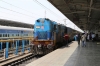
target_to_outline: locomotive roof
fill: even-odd
[[[26,28],[18,27],[6,26],[1,26],[0,24],[0,29],[12,30],[25,30],[30,31],[34,31],[34,29]]]

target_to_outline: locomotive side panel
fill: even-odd
[[[67,28],[68,30],[67,31],[70,38],[69,40],[72,41],[75,34],[75,32],[72,28],[68,27]]]

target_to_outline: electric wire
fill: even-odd
[[[35,14],[36,17],[37,15],[40,16],[42,16],[29,11],[22,8],[14,5],[5,1],[1,0],[0,1],[1,1],[5,3],[15,7],[25,11],[32,14]]]
[[[19,17],[21,16],[17,15],[5,12],[1,11],[0,10],[1,13],[8,14],[13,16],[17,16]]]
[[[47,9],[49,12],[53,13],[53,16],[55,13],[51,11],[49,8],[45,7],[44,5],[37,1],[37,0],[32,0],[44,8]],[[13,6],[17,8],[22,9],[23,10],[33,14],[32,12],[30,12],[28,10],[25,10],[26,9],[20,8],[21,7],[16,6],[5,1],[1,0],[3,2],[10,5]],[[3,7],[0,7],[0,8],[6,9],[26,16],[34,17],[29,15],[27,15],[19,12],[16,12],[17,11],[11,10]],[[58,15],[56,14],[56,15]],[[57,17],[58,17],[58,16]]]
[[[16,13],[20,14],[31,17],[32,19],[33,17],[36,18],[36,17],[25,14],[12,10],[4,7],[0,6],[0,8],[8,10]]]
[[[36,0],[32,0],[35,2],[45,9],[52,13],[54,16],[54,14],[58,17],[60,18],[60,16],[55,13],[45,6],[38,1]],[[61,18],[62,18],[62,17],[61,16]]]

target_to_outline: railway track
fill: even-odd
[[[23,62],[17,66],[24,66],[29,63],[30,63],[38,59],[44,55],[40,56],[42,55],[38,56],[36,56],[33,58],[28,59],[27,61]]]
[[[4,62],[2,64],[0,63],[1,65],[0,66],[24,66],[29,63],[31,62],[34,61],[39,58],[42,57],[42,55],[41,56],[33,55],[33,54],[31,54],[24,57],[14,60],[12,58],[11,60]],[[13,60],[12,62],[11,60]],[[8,62],[6,63],[6,62]],[[11,61],[11,62],[10,61]],[[4,64],[3,64],[4,63]]]

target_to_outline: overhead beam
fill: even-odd
[[[92,6],[91,9],[100,11],[100,8],[94,8]],[[91,7],[83,7],[85,8],[89,8]]]
[[[85,6],[88,4],[86,3],[69,3],[70,5],[74,5],[74,6],[78,5]]]
[[[63,14],[68,14],[79,13],[84,13],[86,11],[77,11],[69,13],[65,13]]]
[[[90,3],[89,12],[88,17],[90,17],[91,9],[93,2],[93,0],[91,0]]]

